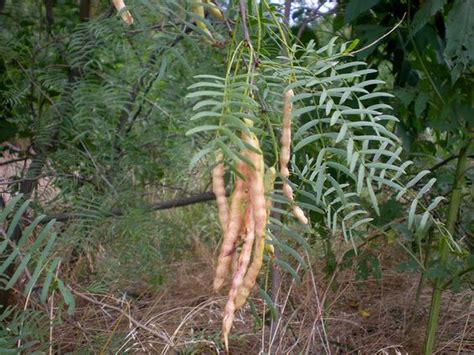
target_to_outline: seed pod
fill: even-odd
[[[260,154],[253,151],[249,151],[249,157],[254,166],[250,173],[251,176],[250,181],[249,192],[252,197],[253,210],[255,222],[255,233],[257,238],[265,235],[265,229],[267,222],[267,213],[265,196],[264,177],[263,171],[264,167],[263,155],[261,152]],[[260,150],[259,143],[255,135],[252,135],[247,143],[251,144],[256,150]]]
[[[245,276],[241,287],[239,289],[234,304],[237,310],[244,304],[255,284],[263,262],[263,258],[265,242],[265,230],[267,222],[267,202],[265,199],[265,189],[263,169],[264,164],[263,159],[263,155],[251,151],[249,156],[255,168],[251,173],[252,177],[250,187],[250,192],[253,199],[253,203],[255,223],[255,244],[252,262]],[[247,142],[257,149],[259,149],[258,141],[254,135]]]
[[[134,20],[131,14],[128,10],[121,12],[121,14],[120,14],[123,21],[129,25],[132,25],[134,22]],[[126,6],[123,0],[113,0],[113,4],[117,11],[120,12],[123,8],[127,7]]]
[[[224,234],[227,227],[229,211],[228,210],[228,205],[226,196],[224,176],[224,169],[223,158],[222,154],[218,154],[217,159],[217,164],[214,168],[212,172],[212,188],[214,193],[216,197],[216,204],[217,204],[220,223],[223,232]]]
[[[263,257],[265,245],[265,236],[260,236],[255,239],[254,253],[253,257],[252,262],[246,273],[242,284],[238,291],[234,304],[236,310],[241,308],[245,303],[250,293],[254,287],[256,283],[257,278],[263,264]]]
[[[289,172],[288,165],[290,158],[291,134],[291,119],[292,105],[291,100],[294,95],[293,90],[289,89],[284,95],[283,116],[281,141],[280,160],[280,173],[284,179],[283,184],[283,194],[292,202],[294,202],[293,191],[291,187],[286,180],[289,176]],[[308,220],[299,206],[293,205],[292,210],[294,216],[303,224],[308,224]]]
[[[238,266],[233,278],[231,287],[225,308],[222,326],[222,332],[227,353],[228,351],[228,337],[234,320],[236,307],[235,306],[235,300],[238,294],[238,292],[242,284],[246,270],[250,261],[252,249],[255,237],[255,228],[252,198],[249,195],[249,202],[246,210],[245,217],[246,232],[245,239],[239,259]]]
[[[201,0],[191,0],[191,8],[194,14],[201,18],[205,18],[205,16],[203,4]],[[196,25],[211,39],[213,39],[213,37],[211,33],[204,22],[198,18],[194,21],[196,21]]]
[[[264,252],[267,246],[272,247],[268,252],[272,254],[274,253],[273,245],[266,245],[265,241],[268,236],[266,235],[264,236],[256,237],[253,255],[252,263],[248,269],[241,287],[240,286],[239,291],[235,301],[235,308],[240,309],[245,303],[247,299],[255,285],[259,274],[263,264],[263,258]]]
[[[284,95],[283,115],[282,124],[282,132],[280,141],[281,145],[280,154],[280,172],[286,179],[289,175],[288,164],[290,160],[291,133],[291,118],[292,106],[291,99],[294,95],[293,90],[289,89]]]
[[[204,2],[208,5],[207,8],[207,9],[211,15],[215,17],[217,19],[222,21],[224,20],[224,16],[222,12],[217,6],[218,5],[214,4],[211,0],[204,0]]]
[[[237,175],[236,180],[235,188],[231,202],[227,226],[224,233],[223,241],[217,263],[216,272],[214,280],[213,287],[216,292],[220,290],[229,271],[232,259],[232,255],[237,245],[239,233],[241,229],[243,220],[244,205],[246,200],[246,196],[247,182]],[[240,161],[237,165],[237,170],[244,176],[246,176],[246,164]]]
[[[309,222],[302,209],[298,206],[294,205],[292,208],[293,215],[303,224],[308,224]]]

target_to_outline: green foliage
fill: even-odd
[[[0,143],[23,136],[31,146],[20,155],[29,159],[14,181],[5,182],[5,192],[24,191],[27,182],[44,176],[57,190],[52,198],[43,199],[31,189],[32,202],[15,197],[0,215],[0,223],[9,222],[0,244],[5,256],[0,263],[0,272],[14,267],[13,273],[5,273],[3,283],[5,290],[20,284],[23,295],[34,295],[43,305],[55,290],[72,312],[74,301],[67,286],[56,275],[57,268],[69,254],[92,261],[74,276],[92,292],[123,292],[136,296],[136,290],[164,287],[174,262],[188,257],[196,238],[214,248],[218,234],[212,206],[155,214],[147,208],[150,204],[206,190],[216,151],[224,152],[228,184],[233,184],[235,161],[246,160],[241,152],[250,147],[241,139],[242,132],[258,135],[267,167],[277,166],[283,92],[294,89],[293,116],[294,130],[290,182],[298,204],[310,217],[310,227],[299,226],[289,212],[291,202],[281,194],[282,177],[270,197],[274,203],[268,228],[269,242],[280,251],[278,258],[268,260],[297,282],[309,266],[303,255],[319,256],[323,243],[328,275],[340,267],[355,267],[356,279],[381,278],[382,268],[374,246],[365,237],[375,230],[406,249],[408,259],[397,269],[418,271],[427,279],[458,290],[472,277],[472,255],[467,250],[474,211],[469,201],[473,178],[470,169],[461,190],[461,213],[456,234],[444,229],[443,213],[456,179],[451,159],[433,171],[429,168],[446,158],[454,157],[472,136],[473,2],[430,0],[422,2],[340,0],[331,14],[317,17],[307,5],[292,18],[299,25],[309,16],[316,17],[300,42],[286,33],[279,6],[265,1],[247,1],[247,19],[240,17],[238,2],[222,2],[228,22],[203,19],[217,41],[210,45],[204,31],[197,26],[188,1],[127,1],[136,23],[130,27],[109,11],[110,3],[102,1],[89,22],[80,22],[76,1],[53,2],[54,23],[47,24],[40,3],[8,1],[0,17]],[[29,341],[24,323],[34,328],[38,314],[8,310],[4,314],[10,322],[0,330],[1,347],[13,350],[21,337],[24,350],[40,348]],[[56,240],[54,221],[43,223],[44,214],[66,213],[67,222]],[[338,237],[352,244],[339,266],[333,246]],[[17,241],[10,238],[15,228],[19,227],[27,212],[34,216]],[[259,291],[273,316],[277,312],[267,291]],[[387,37],[362,51],[358,50],[374,42],[400,22],[400,26]],[[449,261],[440,260],[440,244],[449,248]],[[0,151],[11,151],[6,144]],[[250,119],[252,128],[243,122]]]
[[[444,54],[452,61],[452,74],[451,74],[453,82],[456,82],[464,71],[470,66],[474,65],[474,4],[469,1],[456,0],[454,4],[452,10],[449,12],[446,24],[446,41],[447,43]]]
[[[0,228],[2,239],[0,250],[4,256],[0,265],[0,273],[2,277],[2,289],[9,290],[22,278],[26,276],[26,281],[23,290],[24,297],[29,297],[37,285],[41,288],[39,300],[43,305],[53,291],[58,290],[68,308],[68,312],[73,314],[75,306],[74,299],[70,291],[63,282],[56,275],[61,259],[53,254],[53,248],[57,235],[51,232],[55,221],[51,221],[42,228],[37,227],[45,216],[37,216],[23,231],[18,241],[12,239],[15,229],[20,227],[20,220],[30,203],[28,199],[19,206],[23,195],[16,195],[0,212],[0,225],[5,225],[6,233]],[[14,271],[11,276],[4,272],[13,267]],[[10,214],[13,214],[10,222],[5,223]]]
[[[446,0],[429,0],[424,2],[413,18],[412,27],[411,31],[414,36],[421,28],[427,24],[431,17],[441,10],[446,3]]]
[[[0,352],[3,354],[17,354],[23,352],[30,353],[34,351],[38,352],[47,350],[48,344],[47,338],[48,334],[48,328],[43,325],[50,323],[48,319],[42,312],[29,309],[23,310],[20,313],[17,309],[11,308],[4,309],[0,315]]]
[[[360,15],[371,8],[376,5],[381,1],[379,0],[370,0],[366,1],[356,0],[352,0],[348,2],[345,12],[345,19],[346,23],[350,23]]]
[[[379,205],[377,193],[385,187],[395,191],[399,200],[429,172],[421,172],[404,186],[401,178],[412,161],[402,162],[400,155],[402,151],[398,137],[390,131],[398,119],[386,112],[392,108],[382,101],[393,96],[387,93],[368,90],[384,81],[366,78],[377,70],[362,68],[367,64],[359,61],[344,61],[349,43],[337,46],[335,38],[329,44],[317,49],[312,41],[305,48],[294,47],[291,51],[300,52],[298,60],[277,63],[270,58],[261,62],[262,74],[257,73],[252,80],[242,74],[224,78],[204,76],[197,77],[199,82],[191,86],[188,98],[200,100],[193,106],[197,112],[190,120],[204,123],[191,129],[188,134],[212,133],[215,138],[211,139],[198,154],[201,159],[206,153],[221,149],[229,161],[244,159],[239,152],[247,147],[238,134],[252,129],[260,137],[266,124],[265,115],[259,114],[259,103],[244,93],[253,92],[256,97],[265,97],[265,108],[270,112],[280,112],[281,94],[286,88],[295,90],[293,120],[305,122],[296,130],[294,151],[301,161],[294,160],[293,168],[301,183],[297,190],[307,200],[303,206],[318,213],[324,213],[326,226],[334,235],[341,230],[346,240],[354,242],[353,233],[372,221],[373,217],[368,217],[367,204],[379,215]],[[430,179],[414,196],[408,219],[409,229],[413,226],[418,230],[424,230],[430,218],[430,213],[441,200],[437,198],[420,216],[419,222],[414,224],[419,200],[430,191],[436,179]],[[253,120],[253,128],[246,127],[242,118]],[[304,164],[302,169],[297,166],[300,161]]]
[[[2,325],[0,329],[0,352],[9,353],[46,350],[48,332],[44,325],[49,323],[47,316],[41,311],[35,310],[35,304],[38,303],[46,307],[50,298],[56,291],[61,297],[59,310],[64,305],[70,315],[75,311],[75,300],[70,290],[58,276],[61,259],[57,254],[55,247],[57,235],[53,231],[55,221],[53,220],[43,226],[42,222],[45,216],[41,214],[24,228],[21,217],[30,206],[30,200],[24,200],[21,193],[11,199],[7,205],[0,211],[0,248],[2,256],[0,263],[1,285],[0,289],[4,292],[16,288],[25,298],[25,307],[21,310],[10,307],[1,309],[0,319]],[[18,228],[22,228],[20,237],[16,240],[12,238]]]

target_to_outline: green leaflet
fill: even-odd
[[[379,198],[389,192],[396,194],[398,199],[405,195],[429,173],[422,172],[406,184],[402,179],[412,161],[402,161],[400,139],[393,131],[392,122],[399,122],[396,117],[387,113],[394,108],[384,101],[394,96],[376,88],[384,86],[384,81],[372,76],[376,71],[361,61],[343,61],[349,44],[343,43],[340,47],[334,37],[324,46],[317,49],[313,41],[304,48],[293,48],[301,51],[300,59],[293,59],[292,65],[276,64],[269,60],[264,61],[264,75],[258,75],[258,84],[251,86],[244,82],[245,74],[219,80],[206,78],[190,87],[191,93],[187,97],[202,100],[193,106],[198,112],[196,117],[205,121],[201,126],[188,130],[188,134],[217,131],[222,137],[209,141],[209,146],[219,147],[227,158],[234,160],[241,158],[235,149],[241,149],[238,132],[246,129],[240,123],[243,118],[251,118],[257,135],[264,135],[259,104],[253,98],[260,96],[270,108],[271,102],[275,101],[273,128],[280,129],[282,94],[289,89],[294,89],[292,119],[295,128],[292,165],[293,174],[299,178],[298,186],[303,190],[297,197],[304,199],[303,203],[296,201],[303,209],[326,216],[326,225],[334,234],[341,230],[345,238],[354,243],[352,231],[372,221],[360,200],[369,201],[376,214],[380,215]],[[409,226],[413,225],[419,198],[428,193],[435,182],[431,180],[418,191],[408,218]],[[430,211],[438,205],[440,200],[436,199],[421,218],[423,228],[430,219]],[[244,92],[251,89],[256,94],[261,86],[266,89],[250,98],[246,98]],[[219,119],[223,127],[218,130],[216,122],[217,111],[225,113]],[[290,202],[275,194],[272,199],[286,205]],[[207,97],[215,91],[209,89],[220,88],[223,94],[215,97]],[[283,208],[274,208],[284,215],[289,213]],[[282,226],[277,220],[270,219],[275,225]]]
[[[40,224],[45,216],[39,216],[32,221],[29,225],[24,228],[18,241],[11,240],[7,243],[2,244],[3,249],[2,254],[6,250],[9,254],[3,259],[0,265],[0,274],[3,274],[12,264],[16,267],[11,275],[3,275],[7,277],[6,284],[3,288],[6,290],[11,289],[24,274],[28,280],[22,290],[25,295],[30,295],[36,285],[41,285],[42,291],[39,300],[45,302],[51,290],[52,275],[60,261],[60,257],[52,260],[53,248],[56,238],[56,234],[52,232],[55,221],[54,219],[43,226]],[[26,210],[31,201],[25,200],[8,223],[8,231],[12,231],[17,227],[20,222],[20,218]],[[0,214],[0,219],[4,224],[9,214],[13,212],[18,202],[24,197],[20,194],[10,201]],[[72,295],[66,295],[65,301],[69,306],[71,313],[74,309]],[[10,240],[11,234],[4,236]],[[34,237],[33,241],[29,240]],[[35,232],[39,232],[35,236]]]

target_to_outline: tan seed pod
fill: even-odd
[[[254,167],[253,170],[249,168],[250,172],[250,180],[249,193],[251,194],[255,220],[255,232],[257,236],[263,236],[265,233],[265,229],[267,221],[267,217],[264,182],[264,175],[263,171],[264,167],[263,155],[249,150],[248,156]],[[260,146],[258,140],[252,133],[251,137],[245,138],[248,144],[257,150],[260,150]]]
[[[290,159],[291,135],[291,121],[292,105],[291,100],[294,95],[293,90],[289,89],[284,95],[283,116],[282,128],[280,158],[280,173],[284,179],[283,184],[283,194],[292,202],[294,202],[293,191],[290,185],[285,181],[289,176],[289,171],[288,166]],[[308,220],[305,216],[301,208],[293,204],[292,211],[294,216],[303,224],[308,224]]]
[[[231,287],[226,305],[224,310],[224,314],[222,326],[222,332],[227,353],[228,351],[228,337],[234,320],[236,307],[235,306],[235,300],[242,283],[250,261],[253,246],[255,238],[255,228],[252,198],[249,195],[249,202],[246,210],[245,217],[246,232],[243,246],[239,257],[238,266],[233,278]]]
[[[272,247],[268,252],[273,254],[274,252],[273,245],[266,245],[265,241],[268,235],[256,237],[254,249],[252,262],[248,269],[235,301],[235,305],[236,309],[240,309],[244,305],[248,298],[248,297],[255,286],[257,279],[263,264],[263,258],[264,252],[267,246]]]
[[[284,177],[288,177],[289,175],[288,165],[290,160],[291,133],[291,120],[292,106],[291,99],[294,95],[293,90],[289,89],[284,95],[283,115],[282,124],[282,132],[280,141],[281,145],[280,154],[280,172]]]
[[[303,224],[308,224],[309,222],[302,209],[298,206],[294,205],[292,208],[293,215]]]
[[[132,25],[134,22],[134,20],[131,14],[128,10],[121,12],[121,14],[120,14],[123,21],[129,25]],[[123,0],[113,0],[113,4],[117,11],[120,12],[123,8],[127,7],[126,6]]]
[[[265,199],[265,189],[263,169],[263,155],[254,152],[250,152],[249,156],[255,168],[252,172],[250,192],[253,199],[253,203],[255,223],[255,244],[252,262],[244,278],[242,285],[239,289],[236,297],[235,304],[236,309],[240,308],[246,301],[248,296],[255,284],[263,262],[263,257],[265,242],[265,232],[267,221],[267,202]],[[248,141],[254,148],[259,149],[258,141],[254,135]]]
[[[236,180],[235,188],[231,202],[227,226],[225,230],[221,248],[217,263],[216,272],[214,280],[213,287],[216,292],[221,289],[228,274],[230,269],[232,259],[232,255],[237,245],[239,234],[243,221],[243,211],[246,199],[247,182],[237,175]],[[246,164],[240,161],[237,165],[237,171],[241,172],[243,176],[246,176]]]
[[[265,239],[264,235],[259,237],[256,237],[255,241],[254,252],[252,262],[246,273],[242,284],[238,291],[234,304],[236,310],[241,308],[245,303],[250,293],[254,287],[256,283],[257,278],[263,264],[263,257],[265,246]]]
[[[229,212],[225,188],[224,173],[225,173],[222,154],[218,154],[216,159],[217,163],[212,172],[212,188],[214,193],[216,197],[216,201],[220,223],[223,232],[224,234],[227,227]]]

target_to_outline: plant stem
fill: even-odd
[[[460,152],[454,177],[453,187],[448,209],[448,212],[446,226],[448,232],[453,236],[454,233],[462,198],[462,188],[464,181],[464,175],[466,168],[470,142],[460,150]],[[439,277],[435,281],[432,296],[431,306],[425,337],[425,341],[423,349],[423,354],[426,355],[432,354],[434,346],[438,323],[441,303],[441,299],[443,288],[443,279]],[[439,262],[442,267],[446,265],[449,253],[449,247],[447,238],[442,238],[439,242]]]

